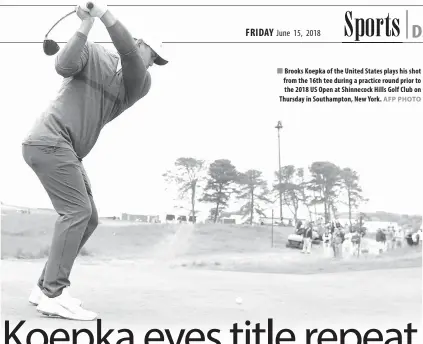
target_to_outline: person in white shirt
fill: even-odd
[[[343,257],[347,257],[351,256],[352,252],[352,239],[351,241],[353,234],[350,232],[349,232],[345,234],[343,244],[342,242],[342,247]]]
[[[305,253],[310,254],[311,252],[312,243],[313,235],[313,228],[311,223],[309,222],[307,222],[303,233],[303,246],[302,253]]]
[[[419,230],[413,233],[412,235],[412,239],[415,244],[418,245],[422,243],[422,229],[419,229]]]
[[[326,229],[322,236],[323,241],[323,245],[324,255],[326,256],[330,256],[332,251],[331,252],[331,248],[332,242],[331,244],[332,238],[332,236],[330,232],[330,228],[326,228]]]
[[[359,231],[355,230],[352,234],[351,240],[352,244],[352,255],[357,256],[359,255],[359,252],[361,244],[361,239],[362,237]]]
[[[405,238],[405,235],[404,230],[400,228],[395,233],[395,246],[398,248],[404,247],[403,246]]]
[[[335,227],[335,229],[332,235],[332,244],[334,256],[334,258],[342,258],[342,249],[343,235],[342,231],[340,227]]]

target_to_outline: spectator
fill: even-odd
[[[331,244],[332,238],[332,236],[330,232],[330,228],[326,228],[326,229],[322,236],[324,253],[325,256],[329,256],[330,254],[330,250],[332,243]]]
[[[312,241],[313,235],[313,228],[311,223],[308,223],[306,227],[303,232],[303,246],[302,253],[305,253],[310,254],[311,252]]]
[[[416,232],[412,233],[412,237],[411,235],[414,244],[416,245],[420,245],[422,241],[422,229],[417,230]]]
[[[386,232],[387,232],[385,228],[383,231],[382,229],[382,247],[383,251],[386,251],[387,247],[387,236]]]
[[[353,231],[353,232],[351,240],[352,244],[352,254],[354,255],[358,255],[360,249],[361,241],[361,235],[358,230]]]
[[[341,246],[342,248],[343,237],[341,229],[338,227],[337,229],[336,227],[332,236],[332,244],[334,255],[335,258],[339,257],[340,258],[342,257],[342,253]]]
[[[386,240],[387,250],[392,250],[395,248],[394,244],[395,244],[394,240],[395,242],[394,230],[389,228],[386,234]]]
[[[301,235],[303,231],[303,224],[301,220],[300,219],[297,223],[296,228],[296,234],[297,234]]]
[[[404,230],[400,228],[395,233],[395,238],[394,236],[395,242],[395,246],[398,248],[403,247],[403,244],[405,239],[405,235]]]
[[[379,228],[376,234],[376,241],[378,244],[379,249],[379,253],[380,253],[384,250],[384,246],[386,241],[386,237],[382,230],[382,229]]]
[[[352,236],[353,236],[352,232],[349,232],[344,236],[342,244],[342,248],[343,256],[346,257],[350,256],[352,253]]]
[[[331,231],[332,237],[335,231],[335,225],[333,221],[331,224]]]

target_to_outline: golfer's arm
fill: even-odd
[[[130,107],[147,93],[150,87],[151,82],[151,78],[147,70],[135,41],[133,37],[123,24],[115,18],[113,14],[108,10],[101,18],[109,33],[111,39],[113,43],[120,55],[121,59],[123,81],[125,88],[125,102],[126,107]]]
[[[87,62],[88,58],[88,49],[86,45],[87,39],[88,34],[92,27],[94,21],[87,20],[83,20],[80,27],[74,35],[70,39],[67,43],[59,53],[56,59],[55,68],[58,74],[64,77],[69,77],[74,75],[80,72],[84,67]]]

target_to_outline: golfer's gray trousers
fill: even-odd
[[[64,288],[70,285],[69,277],[75,260],[80,250],[94,231],[98,224],[98,214],[92,196],[90,183],[81,161],[71,149],[58,147],[23,145],[23,156],[26,162],[33,170],[38,177],[49,196],[53,205],[59,216],[56,222],[48,258],[38,282],[39,286],[48,297],[54,297],[59,296]]]

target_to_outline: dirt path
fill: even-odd
[[[226,338],[229,329],[234,322],[244,323],[248,319],[254,324],[260,322],[265,325],[268,318],[274,318],[274,329],[287,328],[304,332],[304,328],[368,328],[377,327],[382,330],[391,327],[402,329],[408,323],[421,324],[422,296],[422,274],[420,268],[307,275],[269,274],[191,270],[179,268],[172,269],[151,261],[91,261],[87,259],[77,262],[73,271],[71,294],[83,299],[86,307],[99,312],[104,328],[129,328],[140,336],[151,327],[169,328],[175,331],[197,326],[203,329],[220,328],[223,332],[219,338]],[[43,318],[27,302],[28,293],[42,268],[42,261],[1,261],[2,274],[2,319],[16,325],[19,320],[27,320],[21,332],[23,334],[36,327],[45,329],[95,327],[95,323],[85,323]],[[236,297],[242,297],[243,302],[240,306],[235,301]],[[115,340],[114,344],[120,337],[116,334]],[[297,339],[300,344],[304,341]]]

